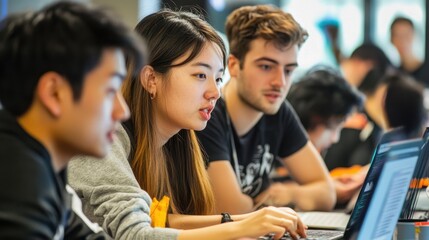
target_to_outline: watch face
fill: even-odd
[[[229,213],[221,213],[222,216],[221,223],[232,222],[233,220],[230,215]]]

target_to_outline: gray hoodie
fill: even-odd
[[[103,159],[90,159],[90,157],[82,156],[76,157],[69,163],[68,170],[68,176],[69,184],[73,187],[83,203],[83,210],[89,219],[101,225],[105,231],[115,239],[127,240],[130,239],[149,239],[153,240],[162,239],[176,239],[178,234],[178,230],[165,228],[155,228],[151,227],[150,210],[151,199],[149,195],[140,188],[128,161],[128,157],[130,152],[130,141],[125,129],[121,127],[107,156]]]

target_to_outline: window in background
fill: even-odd
[[[205,0],[209,2],[207,10],[208,12],[208,21],[214,28],[220,32],[224,33],[224,27],[227,16],[234,10],[242,6],[253,5],[268,4],[276,6],[280,6],[279,5],[280,0]]]
[[[7,8],[8,10],[8,0],[0,0],[0,19],[4,19],[2,18],[6,17],[7,13],[8,13]]]
[[[363,42],[364,30],[364,24],[363,1],[359,0],[350,0],[346,1],[340,0],[283,0],[280,5],[284,11],[291,13],[294,17],[309,33],[309,37],[299,53],[299,62],[300,66],[295,74],[294,79],[298,78],[302,74],[308,69],[317,64],[324,64],[336,67],[338,66],[336,55],[348,57],[355,48]],[[336,40],[331,38],[336,36]]]
[[[208,16],[207,20],[218,32],[224,41],[228,52],[229,51],[227,38],[224,32],[225,22],[228,15],[234,10],[242,6],[251,5],[265,4],[269,4],[279,6],[279,0],[207,0],[208,2],[207,8]],[[222,85],[226,84],[229,80],[230,77],[229,72],[227,67],[225,73],[223,77],[223,81]]]
[[[20,0],[22,1],[12,0],[0,0],[1,6],[1,10],[2,18],[9,14],[20,12],[28,11],[32,11],[40,9],[48,4],[49,4],[54,2],[58,0],[38,0],[26,1]]]
[[[139,9],[138,14],[138,20],[139,20],[150,14],[155,12],[159,10],[161,6],[161,1],[159,0],[138,0]]]

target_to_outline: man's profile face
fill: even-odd
[[[278,110],[285,99],[290,87],[291,83],[290,79],[291,75],[297,66],[298,45],[293,45],[289,47],[280,49],[277,45],[260,38],[250,41],[249,50],[242,61],[240,70],[236,76],[239,96],[242,101],[250,107],[258,111],[268,114],[275,114]]]
[[[122,51],[117,49],[105,49],[101,56],[99,64],[92,70],[86,74],[83,83],[81,97],[77,100],[69,100],[63,109],[61,137],[60,141],[62,150],[77,154],[84,154],[98,157],[102,157],[107,154],[108,148],[113,141],[113,137],[117,129],[119,122],[129,118],[129,110],[120,92],[121,85],[126,73],[124,58]]]

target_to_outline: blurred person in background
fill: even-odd
[[[347,118],[362,107],[364,99],[363,95],[346,81],[336,70],[320,66],[317,66],[313,68],[297,82],[293,84],[289,93],[287,99],[295,110],[308,134],[310,140],[320,152],[322,152],[338,141],[342,129]],[[350,199],[359,188],[363,182],[364,177],[343,177],[334,178],[334,180],[337,196],[337,202],[343,203]]]
[[[360,46],[355,49],[349,58],[344,60],[341,64],[341,69],[346,80],[352,85],[361,91],[365,96],[364,106],[362,111],[354,114],[347,120],[341,132],[339,141],[328,149],[324,155],[325,162],[329,170],[339,167],[350,167],[356,165],[362,166],[368,164],[371,159],[374,150],[386,126],[386,122],[383,107],[383,103],[387,85],[383,80],[385,73],[393,69],[391,62],[380,48],[373,44],[368,43]]]
[[[427,124],[428,116],[424,104],[423,86],[412,78],[403,74],[393,74],[395,75],[386,76],[385,82],[388,82],[384,103],[384,111],[388,129],[403,127],[406,133],[409,138],[420,138]]]
[[[427,113],[424,106],[423,87],[422,85],[407,75],[399,72],[393,72],[384,76],[381,80],[383,87],[383,98],[380,103],[382,105],[381,109],[381,113],[384,117],[386,125],[383,131],[386,132],[398,128],[402,128],[403,139],[420,138],[427,124]],[[354,182],[363,180],[369,167],[369,163],[364,166],[339,167],[332,170],[331,174],[336,180],[337,194],[340,193],[337,188],[343,185],[345,190]],[[344,207],[345,203],[352,198],[355,199],[359,190],[358,188],[353,195],[353,191],[343,191],[337,196],[338,200],[337,206]],[[391,141],[395,141],[393,138]],[[346,207],[350,208],[351,206]]]
[[[427,69],[429,66],[416,56],[414,52],[413,46],[415,41],[416,31],[414,24],[411,19],[404,17],[396,17],[392,22],[390,28],[390,36],[391,42],[396,49],[398,53],[400,58],[400,62],[399,69],[410,75],[414,78],[419,82],[423,84],[427,87],[429,86],[429,73]]]

